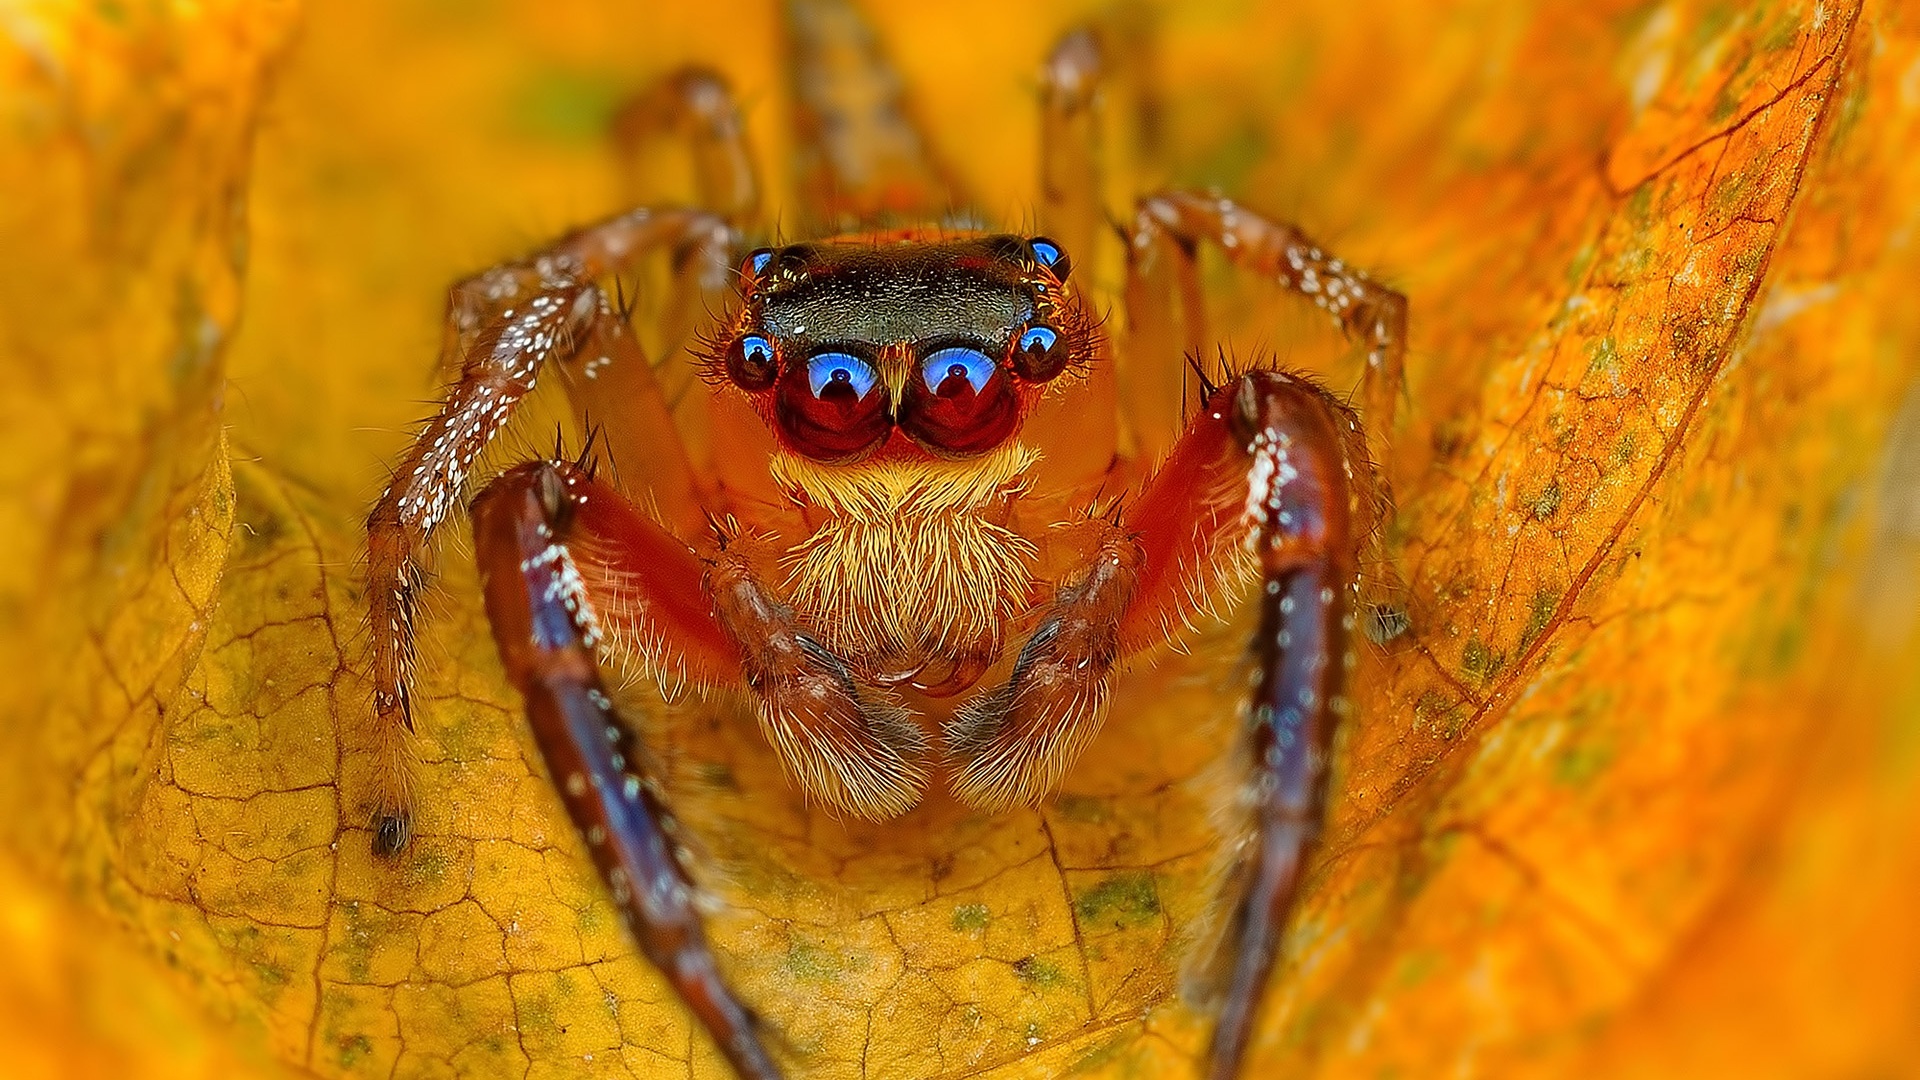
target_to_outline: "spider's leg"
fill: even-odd
[[[1210,969],[1223,983],[1220,1011],[1211,1045],[1208,1075],[1215,1080],[1237,1077],[1308,857],[1319,836],[1325,812],[1328,757],[1335,724],[1351,710],[1345,691],[1357,658],[1353,638],[1362,547],[1372,532],[1373,496],[1364,433],[1357,416],[1311,382],[1272,372],[1253,372],[1214,393],[1176,456],[1217,436],[1229,451],[1226,475],[1236,477],[1243,501],[1238,524],[1259,576],[1257,629],[1250,650],[1255,672],[1241,733],[1247,777],[1236,811],[1246,832],[1231,851],[1223,910],[1225,922]],[[1155,513],[1152,491],[1137,504],[1140,514]],[[1181,497],[1156,478],[1160,499]]]
[[[1057,42],[1043,65],[1041,82],[1040,203],[1040,230],[1059,242],[1086,267],[1092,265],[1095,241],[1104,223],[1101,163],[1101,116],[1096,104],[1106,66],[1102,38],[1092,29],[1083,27],[1070,31]]]
[[[367,520],[367,587],[370,665],[374,703],[373,846],[378,854],[393,854],[411,838],[413,819],[410,748],[405,734],[413,729],[412,695],[417,597],[426,575],[420,557],[437,526],[455,509],[473,462],[509,418],[516,404],[532,390],[540,366],[555,356],[570,351],[596,320],[606,317],[603,297],[592,284],[558,277],[495,320],[486,331],[475,335],[465,371],[396,467],[394,478],[376,503]]]
[[[627,197],[637,203],[656,202],[667,193],[645,185],[660,164],[648,148],[670,141],[685,148],[693,166],[693,201],[732,228],[691,234],[671,251],[671,289],[652,319],[652,341],[662,359],[652,370],[677,425],[692,445],[693,458],[709,478],[724,470],[736,455],[713,453],[739,435],[726,417],[712,416],[709,395],[700,392],[701,346],[696,332],[725,307],[735,284],[732,258],[741,231],[757,232],[760,185],[743,118],[726,78],[710,68],[694,65],[676,70],[630,100],[616,114],[612,127],[614,149],[627,179]],[[624,394],[609,393],[609,403],[624,401]]]
[[[1063,588],[1015,663],[1010,679],[964,704],[947,731],[958,758],[955,792],[972,804],[995,807],[1035,800],[1050,790],[1097,729],[1114,660],[1175,637],[1203,610],[1259,581],[1260,629],[1252,649],[1256,672],[1242,734],[1250,775],[1240,807],[1248,837],[1236,848],[1220,962],[1227,988],[1214,1050],[1214,1077],[1233,1077],[1296,889],[1301,864],[1321,821],[1327,748],[1334,718],[1347,709],[1343,693],[1362,544],[1372,535],[1376,508],[1360,419],[1306,378],[1255,370],[1211,391],[1169,455],[1108,526],[1080,575]]]
[[[446,345],[460,357],[459,374],[438,409],[397,464],[393,480],[368,515],[367,563],[371,676],[374,686],[374,847],[387,855],[404,848],[412,832],[411,766],[405,733],[413,728],[411,701],[417,595],[425,577],[421,558],[439,524],[457,505],[474,461],[512,416],[549,361],[568,361],[591,342],[595,358],[619,354],[631,338],[595,280],[618,272],[644,253],[725,227],[710,215],[694,211],[638,209],[571,234],[532,258],[492,269],[455,285],[449,295]],[[619,444],[631,489],[649,491],[667,513],[690,529],[700,528],[685,462],[644,362],[627,365],[639,385],[625,384],[621,410],[638,449]]]
[[[672,210],[669,223],[626,261],[634,261],[647,250],[666,249],[672,261],[673,283],[655,324],[669,361],[655,365],[628,317],[599,320],[584,345],[560,365],[581,431],[595,432],[619,487],[635,498],[648,500],[661,519],[685,538],[705,533],[704,507],[715,502],[707,395],[696,392],[698,365],[688,351],[693,323],[722,308],[733,282],[732,253],[738,234],[712,214]],[[618,284],[618,296],[628,298],[625,284]]]
[[[1360,397],[1375,460],[1385,462],[1395,409],[1404,378],[1407,303],[1403,295],[1380,284],[1317,245],[1297,227],[1270,220],[1223,197],[1171,190],[1142,200],[1137,207],[1131,236],[1126,297],[1133,363],[1122,374],[1121,396],[1130,414],[1145,460],[1161,451],[1157,433],[1177,431],[1186,371],[1161,359],[1184,354],[1205,359],[1211,342],[1196,262],[1200,241],[1214,241],[1236,267],[1264,276],[1313,301],[1331,316],[1336,326],[1367,348],[1367,360]],[[1176,319],[1171,298],[1178,292],[1183,316]]]
[[[759,1038],[757,1020],[723,981],[707,942],[680,834],[644,752],[604,691],[596,657],[603,628],[569,544],[590,525],[579,512],[597,499],[616,499],[610,491],[583,493],[588,477],[562,464],[534,463],[505,473],[476,499],[472,510],[478,562],[483,571],[488,614],[506,671],[525,698],[531,728],[564,803],[641,949],[694,1014],[740,1077],[761,1080],[781,1075]],[[660,578],[677,574],[678,598],[669,590],[649,598],[666,609],[697,594],[698,562],[658,531],[649,571]],[[696,607],[675,648],[704,649],[724,665],[726,645]]]
[[[1040,229],[1063,247],[1084,282],[1098,274],[1097,245],[1102,237],[1105,212],[1102,200],[1099,91],[1104,75],[1103,37],[1083,27],[1067,33],[1054,47],[1041,71]],[[1044,489],[1072,490],[1103,479],[1112,466],[1118,441],[1118,401],[1114,369],[1103,341],[1082,383],[1072,384],[1070,392],[1052,392],[1042,399],[1024,427],[1027,442],[1042,453],[1038,474]]]
[[[684,140],[692,157],[697,203],[733,224],[753,223],[759,207],[759,184],[742,117],[725,77],[705,66],[691,65],[677,70],[626,103],[615,114],[612,137],[626,174],[628,199],[635,202],[652,201],[659,193],[641,188],[645,176],[641,159],[645,146],[666,136]]]
[[[850,0],[786,0],[785,14],[793,92],[795,130],[799,138],[799,185],[814,223],[832,232],[890,220],[936,220],[968,202],[958,175],[937,157],[914,113],[901,81],[868,22]]]

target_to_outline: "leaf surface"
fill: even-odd
[[[1920,941],[1905,913],[1920,890],[1920,649],[1912,632],[1920,554],[1920,308],[1916,308],[1920,27],[1898,7],[1673,5],[1601,9],[1185,6],[1158,19],[1161,155],[1113,154],[1115,201],[1159,183],[1214,185],[1304,226],[1412,297],[1410,385],[1390,462],[1401,510],[1388,541],[1410,627],[1364,660],[1358,716],[1341,741],[1333,822],[1271,990],[1251,1075],[1907,1072],[1919,1065]],[[7,518],[0,629],[26,664],[7,688],[5,837],[25,868],[0,894],[71,901],[50,948],[99,924],[241,1057],[327,1076],[720,1075],[718,1061],[628,943],[552,793],[493,656],[465,543],[446,543],[422,656],[421,837],[395,864],[370,857],[358,521],[430,394],[445,284],[620,205],[618,178],[598,134],[620,96],[688,59],[721,66],[740,90],[764,162],[788,151],[773,13],[644,12],[583,1],[530,7],[200,5],[85,14],[32,7],[8,24],[4,236],[32,269],[0,284],[4,361],[21,391],[0,404]],[[1211,913],[1220,779],[1244,627],[1228,623],[1129,673],[1101,739],[1044,809],[984,818],[939,797],[888,826],[838,821],[804,805],[737,701],[631,698],[703,852],[723,960],[807,1076],[1161,1076],[1203,1044],[1207,1027],[1176,994],[1185,950]],[[879,23],[939,142],[990,210],[1017,225],[1034,199],[1033,66],[1075,13],[991,4],[957,34],[943,15],[897,11]],[[1226,343],[1352,381],[1353,357],[1296,306],[1209,265]],[[546,402],[502,459],[536,452],[559,413]],[[1084,272],[1111,289],[1112,257]]]

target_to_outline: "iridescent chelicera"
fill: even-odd
[[[1329,734],[1345,706],[1362,576],[1387,499],[1370,463],[1389,430],[1404,348],[1406,302],[1287,227],[1216,196],[1175,190],[1143,197],[1126,224],[1125,364],[1190,367],[1198,390],[1183,427],[1117,442],[1115,359],[1071,263],[1102,227],[1091,117],[1104,59],[1097,32],[1069,34],[1044,65],[1041,236],[964,227],[951,177],[930,159],[870,39],[842,40],[849,12],[801,2],[789,8],[807,214],[826,224],[813,242],[754,247],[758,186],[727,85],[701,68],[679,72],[620,116],[623,144],[674,134],[691,144],[703,208],[636,208],[455,285],[450,297],[445,360],[458,377],[368,519],[368,589],[378,733],[375,849],[402,858],[415,813],[406,744],[422,551],[465,493],[475,461],[546,372],[556,371],[596,434],[586,455],[520,463],[489,479],[469,507],[492,631],[556,786],[634,936],[742,1077],[781,1075],[750,1013],[718,973],[696,906],[678,824],[601,678],[603,664],[638,664],[662,684],[744,690],[793,780],[829,809],[881,820],[909,811],[933,783],[990,812],[1044,800],[1100,729],[1116,669],[1236,601],[1258,605],[1241,726],[1244,786],[1221,901],[1220,1012],[1208,1067],[1217,1078],[1236,1075],[1323,809]],[[1210,364],[1195,252],[1212,242],[1233,265],[1314,301],[1365,350],[1359,413],[1306,377],[1267,367],[1218,372]],[[661,337],[702,339],[708,468],[694,466],[624,304],[620,274],[665,251],[676,270]]]

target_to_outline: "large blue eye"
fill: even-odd
[[[843,387],[850,390],[854,400],[864,399],[876,383],[877,375],[873,367],[860,358],[846,352],[824,352],[811,357],[807,363],[809,387],[816,398],[822,398],[830,387]]]
[[[998,367],[992,358],[975,349],[964,347],[949,347],[937,350],[925,358],[922,369],[923,378],[929,390],[937,393],[948,378],[961,377],[968,382],[976,394],[981,392]]]

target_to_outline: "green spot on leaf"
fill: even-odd
[[[1013,966],[1016,976],[1027,984],[1044,991],[1061,985],[1065,980],[1065,975],[1058,967],[1044,960],[1034,957],[1027,957],[1015,962]]]
[[[954,907],[951,919],[951,927],[955,932],[974,933],[983,931],[989,926],[991,919],[989,910],[985,904],[965,904]]]
[[[1121,929],[1139,925],[1158,917],[1161,910],[1153,875],[1146,872],[1119,873],[1103,880],[1075,900],[1075,910],[1082,924]]]
[[[1530,605],[1528,621],[1521,637],[1522,643],[1530,643],[1542,633],[1557,610],[1561,597],[1559,589],[1550,587],[1543,587],[1535,592]]]
[[[1463,672],[1476,681],[1485,682],[1495,676],[1505,665],[1506,658],[1504,654],[1494,652],[1487,643],[1478,639],[1471,639],[1462,651],[1461,666]]]
[[[1545,521],[1553,517],[1560,507],[1562,497],[1558,479],[1552,479],[1532,501],[1531,512],[1537,520]]]

